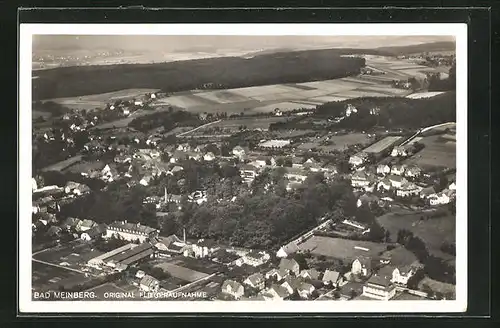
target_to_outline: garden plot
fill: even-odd
[[[207,99],[214,102],[222,103],[226,103],[241,102],[248,101],[248,97],[243,96],[231,91],[214,91],[212,92],[204,92],[196,94],[199,97]]]

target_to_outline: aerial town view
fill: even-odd
[[[38,35],[33,38],[32,87],[32,301],[58,300],[257,301],[290,300],[331,301],[456,300],[456,206],[456,47],[454,37],[379,36],[359,37],[154,36],[76,36]]]

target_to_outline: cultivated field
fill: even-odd
[[[67,270],[62,268],[56,267],[33,261],[32,262],[32,288],[37,291],[58,291],[60,286],[72,286],[92,280],[88,277],[83,274],[73,271]]]
[[[441,135],[435,135],[433,136],[424,137],[418,142],[426,145],[423,149],[405,161],[408,164],[414,164],[425,167],[441,167],[456,168],[456,142],[451,140],[444,139]]]
[[[82,159],[82,155],[78,155],[73,157],[72,157],[63,161],[53,164],[42,169],[42,171],[60,171],[72,165],[81,161]]]
[[[221,129],[220,133],[233,133],[239,131],[241,126],[243,126],[250,130],[268,130],[270,124],[278,122],[282,122],[288,119],[284,117],[269,117],[263,118],[243,117],[241,118],[229,119],[225,120],[212,124],[208,125],[190,133],[185,136],[192,135],[206,134],[214,129]]]
[[[47,112],[33,110],[32,113],[32,119],[36,119],[40,117],[43,117],[45,119],[49,118],[51,115],[51,113]]]
[[[157,92],[159,89],[127,89],[108,93],[88,95],[79,97],[58,98],[47,100],[48,101],[52,101],[59,104],[72,109],[90,109],[101,108],[105,107],[107,103],[113,102],[117,100],[130,100],[144,96],[147,93]]]
[[[359,144],[368,144],[371,139],[367,134],[357,133],[353,133],[349,134],[328,137],[331,144],[323,145],[322,146],[321,141],[326,141],[327,138],[322,138],[322,139],[304,143],[297,147],[298,149],[303,150],[309,150],[315,148],[319,150],[324,152],[328,152],[336,150],[341,151],[347,148],[352,145]]]
[[[34,259],[58,265],[66,261],[66,266],[70,268],[79,269],[91,259],[104,253],[97,250],[93,250],[89,244],[80,240],[76,240],[67,244],[58,246],[38,253],[33,256]]]

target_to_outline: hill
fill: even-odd
[[[373,50],[379,51],[383,53],[388,53],[394,55],[407,55],[411,54],[427,52],[446,51],[454,51],[456,48],[455,42],[447,41],[442,41],[440,42],[436,42],[419,44],[406,46],[388,47],[380,47]]]
[[[339,78],[357,74],[365,64],[364,58],[349,58],[341,57],[338,50],[317,50],[311,51],[290,52],[267,54],[251,58],[226,57],[151,64],[108,65],[64,67],[37,71],[38,78],[33,80],[33,100],[39,100],[55,98],[72,97],[110,92],[124,89],[145,88],[159,88],[168,93],[173,92],[197,89],[222,89],[284,83],[296,83]]]

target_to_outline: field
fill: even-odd
[[[224,133],[234,133],[239,131],[241,126],[245,126],[248,130],[268,130],[270,124],[278,122],[282,122],[288,120],[284,117],[268,117],[264,118],[242,117],[244,118],[229,119],[225,120],[212,124],[206,126],[184,135],[192,135],[207,134],[207,132],[215,128],[218,129],[223,129],[219,132]]]
[[[440,251],[440,248],[443,242],[451,243],[455,242],[455,230],[456,220],[455,216],[448,215],[441,217],[427,219],[421,221],[420,218],[423,214],[417,212],[405,211],[397,211],[399,212],[388,213],[377,218],[377,222],[385,229],[389,231],[391,235],[391,241],[395,242],[397,238],[397,234],[399,230],[404,229],[408,230],[414,233],[414,235],[422,239],[428,247],[430,252],[445,259],[450,260],[454,257]]]
[[[165,262],[154,266],[160,268],[172,275],[173,277],[181,279],[189,282],[193,282],[208,276],[207,274],[189,269],[172,263]]]
[[[456,168],[456,142],[442,138],[439,134],[432,136],[424,137],[418,142],[426,145],[423,149],[405,161],[408,164],[415,164],[424,167],[441,167]]]
[[[337,238],[318,236],[314,236],[297,246],[303,251],[310,250],[312,255],[321,256],[325,256],[339,259],[352,260],[359,256],[364,256],[371,257],[379,255],[386,250],[386,244],[363,241],[359,241]]]
[[[36,119],[40,117],[43,117],[45,119],[49,118],[51,115],[51,113],[47,112],[33,110],[32,113],[32,119]]]
[[[304,143],[297,147],[298,149],[303,150],[308,150],[314,148],[318,149],[321,151],[328,152],[336,150],[340,151],[352,145],[359,144],[366,144],[370,142],[370,139],[367,134],[357,133],[350,133],[350,134],[334,136],[329,137],[329,141],[333,144],[325,145],[320,145],[321,140],[316,140],[309,142]],[[325,141],[325,138],[321,139]]]
[[[87,261],[102,254],[100,251],[92,250],[91,245],[81,240],[76,240],[67,244],[58,246],[35,254],[33,257],[34,259],[58,265],[66,261],[68,268],[80,269],[82,265],[86,265]]]
[[[91,278],[87,277],[83,274],[61,268],[56,267],[33,261],[32,262],[32,288],[37,291],[58,291],[60,286],[70,286],[86,282],[91,280]]]
[[[106,166],[105,162],[97,161],[93,161],[95,162],[81,162],[74,165],[72,165],[63,170],[64,173],[68,172],[75,173],[88,172],[92,170],[101,170]]]
[[[107,103],[113,102],[117,100],[129,100],[143,96],[147,93],[156,92],[159,90],[157,89],[127,89],[118,91],[100,94],[96,94],[77,97],[57,98],[46,100],[51,101],[72,109],[87,109],[104,108]]]
[[[216,263],[195,259],[180,257],[173,259],[156,264],[155,267],[159,267],[170,274],[175,278],[182,281],[189,282],[193,282],[206,277],[213,273],[217,272],[220,268]]]

